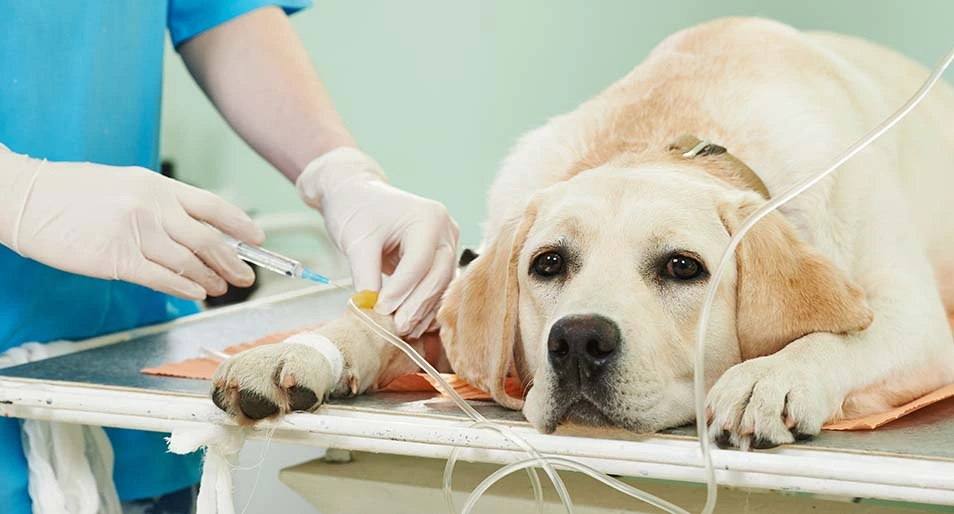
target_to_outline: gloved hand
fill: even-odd
[[[260,244],[264,238],[262,230],[241,210],[213,194],[167,178],[143,168],[106,166],[88,163],[50,162],[16,154],[0,144],[0,242],[23,256],[65,271],[98,278],[124,280],[183,298],[200,300],[209,295],[222,295],[227,289],[226,281],[238,286],[249,286],[254,280],[254,274],[204,221],[228,234],[249,243]]]
[[[441,296],[454,274],[459,228],[442,204],[413,195],[389,185],[378,163],[362,152],[352,147],[340,147],[321,156],[308,165],[296,182],[300,197],[323,214],[330,237],[349,260],[355,289],[380,291],[375,310],[384,315],[393,314],[399,335],[417,338],[434,325]],[[391,276],[382,289],[382,272]]]

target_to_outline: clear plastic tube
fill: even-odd
[[[454,469],[460,453],[462,449],[461,447],[454,447],[451,452],[445,465],[442,487],[447,507],[451,514],[456,514],[457,512],[453,499],[452,481]],[[532,491],[536,500],[536,509],[539,514],[543,513],[544,507],[542,486],[537,473],[533,466],[526,468],[530,478]],[[487,428],[503,433],[498,426],[491,423],[476,422],[469,426],[473,428]],[[527,459],[539,465],[539,461],[535,458]]]
[[[849,148],[822,171],[808,177],[772,199],[751,215],[731,238],[713,274],[701,312],[697,329],[694,368],[694,380],[696,420],[707,483],[707,500],[702,514],[711,514],[714,510],[717,497],[717,491],[711,454],[706,411],[705,366],[704,353],[706,330],[719,283],[730,261],[734,260],[734,252],[741,240],[754,225],[768,214],[776,210],[823,179],[848,160],[872,143],[912,111],[923,99],[940,78],[954,59],[953,47],[918,91],[902,107]]]
[[[583,473],[600,482],[626,495],[644,502],[659,509],[675,514],[690,514],[685,509],[643,491],[621,481],[608,476],[576,461],[567,458],[554,456],[547,456],[548,462],[558,467]],[[489,488],[504,477],[517,471],[537,465],[535,459],[526,459],[512,463],[501,468],[489,476],[474,489],[460,514],[469,514],[475,506],[477,501]]]

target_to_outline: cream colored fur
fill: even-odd
[[[756,172],[773,195],[815,172],[902,104],[928,75],[926,69],[889,50],[845,35],[804,33],[768,20],[735,18],[705,23],[668,37],[631,73],[576,109],[527,134],[504,163],[490,191],[484,241],[478,258],[452,283],[439,316],[446,355],[456,371],[509,407],[520,408],[533,425],[548,432],[563,422],[613,424],[636,431],[652,431],[692,421],[692,338],[707,283],[670,283],[653,274],[652,261],[671,249],[691,250],[711,271],[739,222],[765,200],[732,178],[731,165],[717,156],[684,160],[667,145],[689,133],[721,145]],[[706,355],[709,408],[715,438],[742,448],[770,446],[817,433],[825,420],[885,410],[954,380],[954,345],[944,309],[954,307],[954,124],[954,90],[942,83],[910,117],[827,179],[754,228],[737,253],[738,266],[724,277],[711,322]],[[280,345],[248,351],[225,364],[215,377],[218,404],[246,421],[240,402],[243,390],[274,402],[278,414],[291,409],[289,386],[303,383],[317,395],[361,393],[415,366],[348,314],[321,331],[340,347],[347,361],[344,377],[325,377],[331,368],[310,347]],[[617,324],[622,337],[619,357],[596,398],[559,392],[548,358],[547,338],[556,321],[576,314],[604,316]],[[575,267],[558,281],[541,281],[528,273],[534,257],[555,246],[566,252]],[[507,397],[501,386],[506,373],[533,385],[524,401]],[[579,412],[567,412],[570,405],[585,405]]]

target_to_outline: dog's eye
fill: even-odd
[[[542,254],[536,257],[532,264],[532,273],[541,277],[551,277],[562,274],[564,270],[564,260],[561,254],[557,252],[551,251]]]
[[[667,261],[665,270],[668,277],[678,280],[691,280],[700,276],[704,271],[703,265],[697,260],[691,257],[684,255],[677,254],[671,256]]]

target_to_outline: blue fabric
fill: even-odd
[[[27,0],[0,4],[0,141],[13,151],[56,161],[88,161],[114,165],[137,165],[157,170],[163,50],[166,28],[177,46],[208,29],[259,7],[278,4],[290,13],[310,5],[310,0],[123,0],[95,1]],[[28,341],[75,340],[160,322],[197,312],[198,306],[132,284],[86,278],[54,270],[0,247],[0,352]],[[167,453],[163,434],[108,429],[116,454],[115,479],[122,500],[155,497],[196,484],[199,476],[201,455],[177,456]],[[27,475],[17,420],[0,418],[0,511],[6,514],[29,514],[31,509],[26,485]]]
[[[311,0],[232,0],[228,1],[218,0],[169,0],[169,19],[168,23],[170,35],[173,45],[178,46],[189,39],[209,29],[245,13],[266,5],[277,5],[282,7],[288,15],[292,14],[311,5]]]

